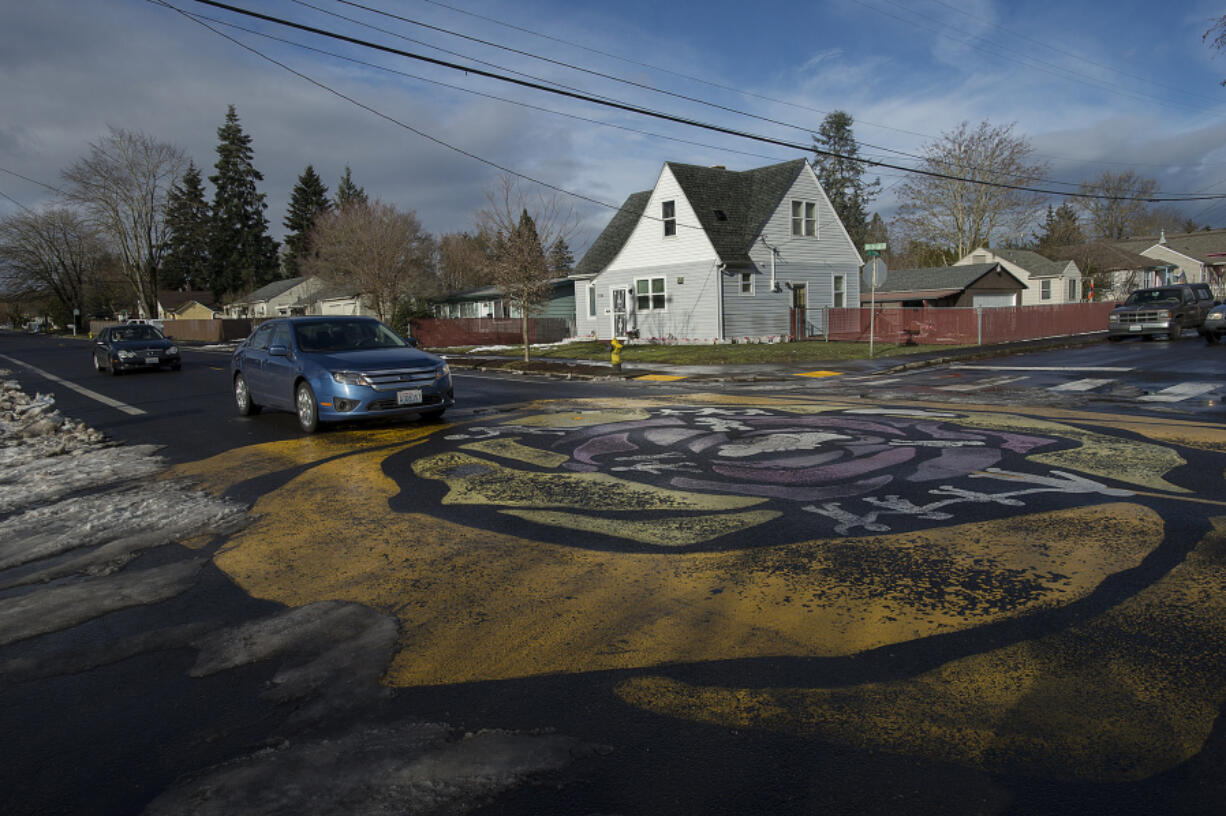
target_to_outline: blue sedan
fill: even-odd
[[[312,434],[321,423],[416,414],[426,418],[437,418],[455,402],[450,369],[443,359],[418,349],[378,320],[365,317],[296,317],[265,321],[235,350],[231,363],[233,394],[240,415],[256,414],[265,406],[294,412],[303,431]]]

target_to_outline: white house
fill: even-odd
[[[631,195],[574,269],[577,335],[604,339],[615,336],[685,342],[776,339],[820,333],[824,306],[859,306],[859,271],[863,262],[807,161],[800,160],[744,171],[666,162],[652,190]]]
[[[306,314],[306,308],[301,304],[325,286],[319,278],[296,277],[272,282],[254,291],[245,297],[226,305],[225,310],[228,317],[237,318],[241,317],[258,318],[283,316],[295,314]]]
[[[1156,283],[1209,283],[1217,297],[1226,297],[1226,230],[1204,230],[1198,232],[1167,235],[1163,232],[1158,238],[1138,238],[1114,243],[1119,247],[1153,259],[1161,264],[1161,274]]]
[[[1080,270],[1073,260],[1052,261],[1031,250],[979,248],[955,262],[954,266],[999,262],[1005,269],[1024,282],[1027,288],[1021,292],[1021,303],[1016,305],[1028,306],[1037,305],[1056,305],[1080,302],[1084,299],[1084,294]]]

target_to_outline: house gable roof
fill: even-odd
[[[1140,237],[1111,243],[1115,246],[1128,251],[1139,253],[1149,249],[1161,246],[1206,264],[1220,264],[1226,261],[1226,230],[1220,229],[1161,236]]]
[[[968,288],[987,274],[999,270],[1013,280],[1022,288],[1027,288],[1026,283],[1018,278],[997,262],[990,263],[968,264],[957,266],[894,270],[890,270],[886,282],[876,290],[882,293],[908,293],[941,292],[941,295],[929,295],[935,297],[944,296],[952,292],[959,292]]]
[[[1051,260],[1031,250],[1013,249],[988,250],[997,257],[1005,260],[1023,269],[1033,277],[1058,277],[1065,271],[1066,261],[1059,262]]]
[[[252,292],[243,298],[239,299],[236,303],[253,303],[270,300],[290,290],[306,281],[307,277],[296,277],[272,282]]]
[[[211,292],[204,290],[189,290],[185,291],[171,290],[159,290],[158,295],[158,300],[163,309],[167,311],[176,311],[192,302],[195,302],[210,309],[215,308],[215,300]]]
[[[667,162],[666,166],[681,189],[722,262],[738,264],[750,262],[749,251],[807,163],[804,158],[744,171],[732,171],[722,168]],[[630,237],[643,214],[653,191],[643,191],[629,197],[575,268],[572,277],[592,277],[604,270],[615,258]]]
[[[1100,241],[1090,243],[1048,248],[1045,252],[1055,260],[1072,260],[1084,271],[1097,271],[1101,272],[1125,270],[1134,270],[1154,268],[1163,265],[1154,259],[1122,248],[1118,245]]]

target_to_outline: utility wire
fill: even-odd
[[[743,96],[827,116],[831,111],[756,93],[626,57],[520,26],[489,16],[480,14],[435,0],[422,0],[422,2],[546,40],[650,70],[671,75]],[[1156,167],[1169,168],[1170,164],[1154,164],[1071,157],[1055,154],[1035,152],[1036,156],[1062,161],[1129,167]],[[937,138],[933,135],[879,123],[857,117],[855,122],[868,126],[931,140]],[[878,148],[898,153],[903,152],[887,148]],[[863,146],[874,147],[868,143],[860,142]]]
[[[390,47],[308,25],[241,8],[214,0],[194,0],[199,3],[257,19],[371,49],[544,92],[672,122],[802,151],[935,178],[998,188],[1052,195],[1111,200],[1135,200],[1130,198],[1105,194],[1053,190],[1044,188],[972,179],[920,168],[913,168],[875,160],[849,156],[766,136],[751,133],[638,106],[549,86]],[[1141,199],[1149,203],[1226,199],[1226,194],[1202,196],[1174,194]],[[341,94],[286,66],[281,66],[337,95]],[[459,150],[419,131],[413,131],[447,147]],[[464,153],[470,157],[493,164],[472,154]],[[361,105],[379,115],[383,114]],[[172,8],[169,3],[158,3]]]

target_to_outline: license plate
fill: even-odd
[[[1143,330],[1143,326],[1139,325],[1130,325],[1130,331],[1139,332]]]
[[[145,357],[145,363],[151,365],[156,365],[160,362],[158,357]]]
[[[397,392],[397,405],[414,405],[422,403],[422,392],[419,388],[412,390],[402,390]]]

